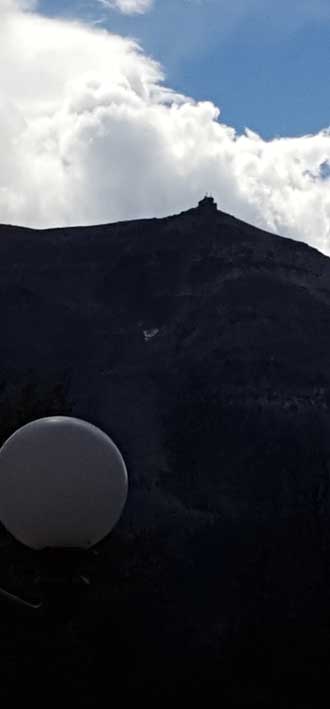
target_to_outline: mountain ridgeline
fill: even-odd
[[[60,678],[79,706],[79,696],[92,697],[108,684],[109,637],[115,638],[116,656],[124,661],[127,694],[189,699],[215,691],[225,706],[310,706],[321,678],[326,676],[330,645],[330,260],[309,246],[256,229],[216,209],[209,199],[193,209],[171,217],[88,227],[39,231],[0,225],[0,436],[2,442],[20,425],[40,416],[63,414],[84,418],[106,430],[122,451],[129,471],[130,489],[126,510],[115,532],[96,549],[91,589],[69,625],[62,626],[59,674],[40,655],[43,646],[58,664],[59,639],[43,628],[19,626],[21,641],[50,682]],[[24,563],[33,567],[35,556],[23,551],[3,532],[1,552],[18,584],[24,585]],[[3,614],[2,656],[7,657],[14,620]],[[29,674],[18,651],[17,667]]]

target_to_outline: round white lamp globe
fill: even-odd
[[[18,540],[29,547],[37,550],[60,547],[89,548],[104,538],[118,522],[126,502],[128,487],[127,471],[122,455],[109,436],[97,427],[81,419],[63,416],[52,416],[35,420],[23,426],[10,436],[0,449],[0,519],[8,531]]]

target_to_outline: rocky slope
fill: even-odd
[[[36,231],[7,226],[0,226],[0,429],[1,441],[24,422],[47,414],[66,413],[88,419],[108,432],[123,451],[130,477],[130,493],[126,511],[116,531],[84,562],[94,582],[71,618],[52,628],[2,609],[2,690],[5,694],[19,671],[29,683],[34,667],[82,706],[94,706],[97,693],[122,688],[131,699],[141,692],[145,698],[205,697],[214,690],[225,706],[309,706],[326,675],[329,655],[330,505],[330,259],[304,244],[263,232],[212,208],[200,207],[172,217],[83,228]],[[19,547],[3,532],[1,552],[4,579],[27,594],[39,563],[35,555]]]

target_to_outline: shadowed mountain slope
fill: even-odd
[[[76,702],[92,703],[106,681],[110,637],[115,638],[116,658],[124,658],[127,693],[146,692],[148,697],[204,697],[213,689],[226,706],[308,706],[327,670],[330,645],[329,583],[330,577],[330,260],[306,245],[258,230],[224,213],[203,206],[172,217],[91,227],[37,231],[0,225],[0,440],[26,421],[58,412],[88,419],[110,434],[125,456],[130,478],[130,496],[118,529],[99,548],[93,565],[94,583],[70,624],[63,625],[61,632],[19,625],[20,648],[29,647],[31,665],[18,654],[4,672],[25,671],[26,682],[33,663],[39,662],[48,681],[60,681]],[[37,563],[34,555],[23,551],[4,534],[2,546],[3,565],[21,587]],[[2,657],[9,657],[16,619],[3,614]],[[40,647],[46,647],[52,663],[40,658]]]

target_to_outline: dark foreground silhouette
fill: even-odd
[[[204,205],[173,217],[93,227],[39,232],[7,226],[0,227],[0,302],[2,333],[0,344],[0,390],[1,442],[21,424],[34,418],[60,413],[87,419],[104,429],[120,447],[127,464],[131,487],[126,511],[114,533],[81,560],[80,574],[91,580],[82,594],[76,593],[69,611],[38,618],[0,600],[0,695],[8,701],[20,693],[50,705],[66,699],[76,706],[111,704],[118,693],[130,701],[211,700],[224,707],[316,707],[322,690],[328,694],[330,639],[330,418],[330,260],[304,244],[268,234]],[[2,530],[0,554],[0,585],[31,600],[37,598],[41,556],[18,545]]]

